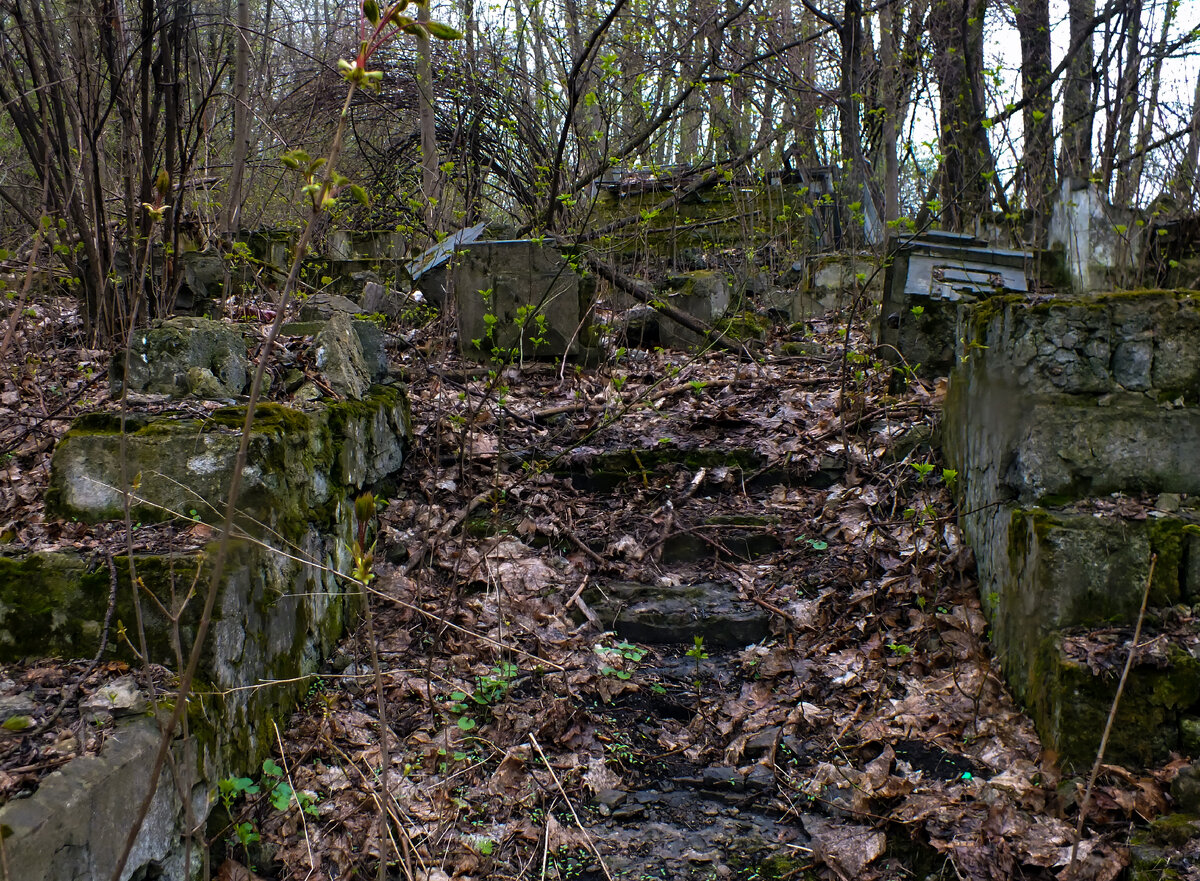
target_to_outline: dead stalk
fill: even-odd
[[[596,858],[608,881],[614,880],[592,838],[581,822],[571,800],[567,794],[549,761],[532,732],[528,735],[530,741],[545,765],[560,794],[565,801],[577,826],[587,842],[589,848]]]
[[[1078,848],[1090,803],[1094,785],[1102,764],[1108,741],[1116,716],[1120,699],[1137,650],[1157,558],[1157,553],[1152,553],[1146,582],[1131,644],[1118,684],[1103,732],[1095,760],[1090,773],[1076,826],[1070,861],[1064,877],[1073,877],[1077,866]]]

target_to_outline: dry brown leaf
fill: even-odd
[[[867,826],[845,824],[814,816],[804,816],[803,821],[806,832],[812,837],[813,858],[820,859],[843,877],[852,879],[860,876],[864,868],[874,860],[883,855],[886,850],[886,836],[882,832]]]
[[[219,868],[216,877],[216,881],[262,881],[261,876],[257,875],[241,864],[231,859],[226,859]]]

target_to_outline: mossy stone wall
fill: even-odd
[[[1043,301],[1014,297],[994,298],[959,310],[956,361],[944,407],[943,440],[947,463],[959,472],[960,522],[976,553],[983,604],[992,622],[993,645],[1016,695],[1026,702],[1044,740],[1069,764],[1082,768],[1092,761],[1116,686],[1115,677],[1092,670],[1063,648],[1066,636],[1110,628],[1133,628],[1154,554],[1156,561],[1150,595],[1150,632],[1170,616],[1171,606],[1200,603],[1200,391],[1200,294],[1184,291],[1144,291]],[[1200,682],[1188,651],[1180,649],[1138,667],[1123,699],[1143,720],[1117,728],[1111,742],[1112,754],[1144,764],[1182,747],[1185,722],[1200,717]],[[1110,497],[1117,492],[1164,503],[1166,509],[1139,514],[1137,504],[1122,512]]]

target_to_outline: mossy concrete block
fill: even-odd
[[[1060,763],[1074,773],[1084,773],[1094,762],[1114,699],[1124,655],[1112,657],[1111,668],[1099,673],[1089,668],[1087,660],[1064,651],[1064,641],[1060,636],[1047,639],[1038,651],[1035,674],[1022,695],[1044,745],[1058,754]],[[1153,663],[1135,663],[1126,682],[1105,754],[1107,761],[1128,767],[1149,767],[1166,761],[1182,747],[1179,716],[1195,713],[1200,704],[1200,661],[1192,653],[1193,646],[1170,643],[1162,658]]]
[[[957,335],[959,359],[975,373],[996,376],[1025,395],[1065,394],[1086,396],[1138,391],[1157,401],[1183,400],[1194,405],[1200,395],[1200,293],[1189,291],[1136,291],[1085,298],[1057,299],[1033,304],[1020,297],[997,298],[963,310]]]
[[[0,656],[7,660],[55,655],[84,656],[86,651],[74,652],[76,646],[98,645],[108,596],[108,574],[104,573],[103,590],[93,576],[96,567],[87,565],[77,554],[51,552],[14,556],[0,556]]]
[[[201,318],[179,317],[157,323],[152,327],[136,334],[129,355],[129,390],[182,397],[193,393],[194,389],[187,379],[190,368],[201,368],[210,372],[217,382],[220,393],[218,399],[235,397],[243,393],[248,380],[248,346],[240,332],[229,325]],[[119,355],[112,360],[112,390],[114,395],[120,394],[123,383],[121,374],[124,359]]]
[[[728,280],[724,273],[711,270],[698,270],[669,277],[663,293],[664,300],[675,308],[705,324],[710,325],[725,314],[729,307],[731,299]],[[659,320],[660,342],[665,346],[685,349],[701,345],[705,342],[703,337],[691,330],[669,320]]]
[[[285,720],[307,691],[309,681],[362,611],[364,595],[338,573],[349,573],[353,501],[342,500],[330,533],[309,529],[283,552],[258,544],[234,541],[189,705],[189,738],[175,747],[175,769],[188,776],[194,816],[203,822],[218,780],[254,773],[276,743],[272,721]],[[11,877],[25,879],[108,878],[144,791],[145,773],[159,744],[156,725],[136,718],[109,737],[99,758],[77,758],[45,780],[35,795],[0,808],[0,821]],[[0,559],[0,661],[32,656],[93,657],[97,649],[111,582],[105,560],[37,553],[14,559]],[[137,557],[138,578],[158,602],[142,604],[150,660],[179,670],[173,636],[186,656],[191,650],[216,548],[212,544],[200,553]],[[124,877],[192,877],[182,866],[185,822],[170,771],[164,775]],[[128,561],[117,557],[118,597],[116,619],[133,621]],[[110,636],[105,657],[133,661],[125,643]],[[178,618],[177,626],[160,611],[160,604]]]
[[[305,412],[269,402],[257,406],[239,500],[243,527],[259,533],[263,526],[289,535],[313,522],[325,524],[335,498],[390,480],[402,465],[411,433],[406,397],[398,387],[376,386],[364,400],[329,403]],[[218,409],[206,420],[168,415],[128,419],[123,453],[133,488],[132,515],[137,521],[154,522],[181,516],[219,524],[236,458],[245,407]],[[123,517],[123,496],[120,488],[122,447],[119,418],[97,413],[77,420],[53,452],[47,507],[52,516],[98,522]]]
[[[0,807],[0,832],[4,837],[6,876],[27,881],[110,878],[145,795],[148,769],[153,763],[159,740],[158,727],[148,718],[124,720],[104,742],[99,755],[79,757],[47,776],[32,797],[14,800]],[[182,807],[169,771],[163,774],[120,879],[158,877],[180,879],[193,876],[201,855],[192,848],[193,872],[186,871]],[[193,804],[199,817],[207,816],[208,802],[202,790]],[[183,748],[174,749],[176,762],[183,761]]]
[[[992,644],[1016,693],[1022,697],[1036,687],[1039,647],[1054,633],[1074,628],[1116,625],[1132,626],[1137,617],[1153,554],[1157,555],[1149,605],[1160,608],[1188,601],[1200,594],[1200,581],[1189,562],[1200,546],[1200,524],[1178,516],[1136,520],[1117,516],[1001,505],[975,516],[977,557],[983,605],[992,623]]]
[[[578,274],[569,259],[561,251],[531,240],[473,242],[456,249],[449,272],[458,308],[459,349],[468,357],[518,362],[528,359],[556,359],[567,355],[579,355],[583,351],[581,342],[589,338],[588,321],[594,290],[593,281]]]

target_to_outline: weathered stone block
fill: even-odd
[[[400,469],[411,434],[404,392],[394,387],[376,386],[366,400],[331,403],[306,412],[266,402],[257,408],[239,503],[243,526],[258,532],[264,526],[278,530],[312,521],[314,511],[325,511],[338,493],[357,490],[385,479]],[[127,472],[136,486],[132,507],[133,518],[151,523],[179,516],[220,523],[246,411],[242,407],[220,409],[205,420],[169,416],[129,418],[125,441]],[[50,515],[96,522],[123,517],[123,495],[119,485],[121,454],[120,419],[109,414],[96,414],[78,419],[54,451],[47,505]]]
[[[672,306],[706,324],[712,324],[714,320],[724,315],[730,304],[729,282],[723,273],[710,270],[698,270],[668,278],[665,300]],[[701,345],[706,341],[700,335],[671,321],[659,321],[660,342],[665,346],[680,348],[689,348]]]
[[[793,265],[799,285],[788,293],[787,309],[792,321],[800,321],[806,318],[843,310],[858,302],[865,313],[871,304],[877,304],[882,298],[884,274],[877,263],[864,256],[832,254],[813,257]]]
[[[964,489],[964,510],[979,511],[999,500],[1057,503],[1115,491],[1200,492],[1200,456],[1196,452],[1196,438],[1200,436],[1200,320],[1200,296],[1192,293],[1151,292],[1031,305],[1013,298],[995,299],[961,311],[958,357],[944,409],[945,452]]]
[[[1081,628],[1134,627],[1153,554],[1157,556],[1150,596],[1151,611],[1200,599],[1200,512],[1189,498],[1200,490],[1200,296],[1185,292],[1145,292],[1033,303],[1014,297],[995,298],[960,310],[957,358],[944,408],[944,453],[959,475],[961,524],[976,553],[982,598],[993,625],[993,644],[1015,693],[1026,703],[1045,742],[1076,768],[1091,763],[1116,686],[1115,672],[1069,650]],[[1200,714],[1199,634],[1183,632],[1169,657],[1141,661],[1126,689],[1112,754],[1141,765],[1181,747],[1179,719]],[[1110,506],[1086,501],[1118,492],[1159,494],[1170,503],[1141,520],[1118,517]]]
[[[242,394],[249,378],[246,342],[240,333],[229,325],[200,318],[180,317],[160,322],[136,335],[129,356],[129,390],[184,397],[193,391],[188,379],[188,369],[199,368],[209,371],[219,384],[223,397],[232,398]],[[113,357],[111,383],[114,396],[121,393],[123,357]]]
[[[1157,556],[1150,598],[1151,607],[1167,607],[1200,596],[1200,576],[1190,562],[1200,548],[1200,510],[1181,517],[1164,517],[1136,520],[1099,512],[1016,507],[1002,504],[979,513],[973,520],[973,538],[978,558],[983,605],[993,624],[992,645],[1018,695],[1024,697],[1036,688],[1040,648],[1050,635],[1073,628],[1132,624],[1136,619],[1153,554]]]
[[[285,718],[308,689],[305,677],[315,673],[362,610],[363,594],[336,573],[349,573],[353,504],[341,504],[326,535],[312,528],[290,541],[286,553],[258,544],[234,542],[189,706],[190,739],[175,749],[176,769],[189,777],[195,817],[207,817],[218,779],[252,773],[275,746],[271,721]],[[145,772],[158,745],[157,726],[135,720],[121,723],[99,758],[79,758],[43,781],[36,795],[0,808],[9,864],[30,869],[11,875],[23,879],[108,878],[146,784]],[[96,653],[109,592],[109,569],[103,559],[86,560],[76,555],[34,553],[18,558],[0,558],[0,660],[33,656],[91,657]],[[176,632],[184,655],[190,653],[211,568],[215,544],[198,553],[137,557],[139,581],[158,601],[141,604],[150,660],[178,670],[174,639]],[[124,878],[141,868],[168,869],[161,877],[186,878],[182,867],[185,818],[167,770]],[[116,619],[135,620],[126,558],[115,558],[119,584]],[[110,637],[106,657],[135,661],[122,642]],[[159,611],[159,603],[179,618],[177,626]]]
[[[582,353],[582,340],[586,340],[592,290],[590,279],[584,280],[561,252],[531,240],[496,242],[476,242],[464,245],[455,251],[450,272],[458,309],[459,347],[464,354],[481,359],[496,358],[518,362],[527,359],[557,358]]]

